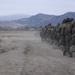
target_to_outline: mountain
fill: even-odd
[[[30,26],[39,26],[48,24],[50,22],[50,18],[51,19],[55,16],[53,15],[49,15],[40,13],[40,14],[35,15],[28,18],[25,18],[17,20],[14,22],[18,23]]]
[[[0,17],[0,21],[8,21],[15,20],[23,18],[29,18],[30,16],[31,15],[23,14],[15,14],[13,15],[1,16]]]
[[[75,20],[75,12],[69,12],[65,13],[65,14],[53,17],[50,21],[53,25],[56,25],[58,23],[62,23],[63,19],[68,18],[74,18]]]
[[[40,26],[44,26],[50,23],[53,25],[56,25],[58,23],[62,23],[63,19],[68,18],[74,18],[75,20],[75,12],[68,12],[62,15],[51,15],[39,13],[40,14],[34,15],[32,16],[27,18],[27,17],[22,18],[17,20],[7,21],[0,21],[0,26],[13,26],[11,27],[15,26],[17,27],[24,26],[22,27],[27,26],[38,26],[36,27]]]
[[[32,16],[28,18],[25,18],[17,20],[14,22],[18,23],[31,26],[44,26],[50,23],[53,25],[56,25],[58,23],[62,23],[63,19],[68,18],[74,18],[75,20],[75,12],[69,12],[67,13],[66,13],[62,15],[57,15],[59,16],[55,15],[51,15],[43,14],[42,13]]]

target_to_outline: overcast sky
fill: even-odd
[[[52,14],[55,15],[60,15],[66,12],[72,12],[70,11],[75,12],[75,0],[0,0],[0,15],[4,15],[19,14],[28,14],[33,15],[34,13],[34,15],[38,13]]]

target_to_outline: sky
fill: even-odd
[[[59,15],[63,14],[67,12],[75,12],[75,0],[0,0],[0,15],[3,15],[1,16],[5,15],[20,14],[25,14],[34,15],[40,13],[48,14],[55,15]]]

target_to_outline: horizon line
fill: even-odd
[[[40,13],[40,12],[35,14],[31,14],[21,13],[17,13],[6,15],[8,14],[4,15],[0,15],[0,17],[6,16],[10,16],[19,15],[24,15],[33,16],[38,14],[42,14],[51,15],[59,16],[67,13],[75,13],[74,11],[69,11],[64,13],[58,14],[54,14],[44,13]]]

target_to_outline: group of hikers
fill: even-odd
[[[65,55],[67,55],[71,57],[75,57],[75,22],[73,18],[66,18],[68,19],[64,19],[61,25],[59,22],[56,26],[51,25],[51,23],[41,29],[40,34],[42,41],[47,41],[47,42],[56,44],[58,46],[62,46],[63,48],[62,47],[63,55],[67,56]]]

